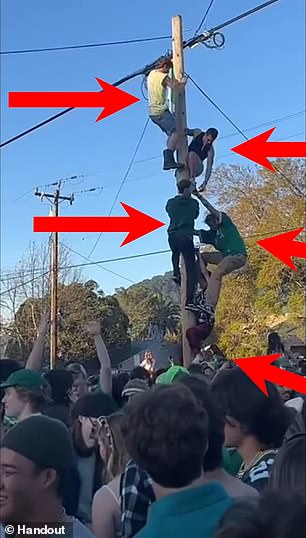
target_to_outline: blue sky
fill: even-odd
[[[77,185],[66,184],[63,194],[101,186],[106,187],[99,196],[89,195],[77,196],[72,207],[62,206],[64,215],[107,215],[135,148],[146,119],[146,103],[141,95],[141,77],[121,87],[142,99],[139,103],[96,124],[98,109],[77,110],[4,148],[1,161],[1,267],[6,270],[13,268],[25,251],[30,240],[46,241],[46,235],[32,233],[32,216],[49,214],[48,202],[41,203],[31,192],[16,201],[14,200],[34,188],[67,176],[85,174],[84,181]],[[304,0],[281,0],[274,5],[224,30],[226,44],[222,51],[212,51],[202,46],[185,52],[186,70],[233,120],[243,129],[304,110],[304,70]],[[77,0],[27,1],[3,0],[1,4],[1,50],[8,50],[60,46],[166,35],[171,34],[171,17],[178,13],[184,17],[185,37],[192,37],[209,1],[157,0],[147,8],[138,0],[105,3],[97,0]],[[6,139],[53,114],[57,110],[39,109],[7,109],[7,91],[97,91],[96,76],[111,83],[165,53],[171,46],[170,40],[148,43],[70,51],[2,56],[1,69],[2,89],[1,140]],[[114,215],[123,215],[120,200],[167,223],[164,207],[167,199],[175,194],[175,183],[172,173],[161,172],[161,158],[144,160],[161,154],[165,139],[156,126],[150,124],[133,167],[114,209]],[[93,260],[103,260],[167,249],[166,227],[120,249],[123,234],[104,234],[93,255]],[[189,127],[216,126],[224,137],[234,130],[189,82],[187,91]],[[111,263],[104,266],[133,281],[138,281],[171,269],[169,254]],[[256,5],[256,0],[215,0],[204,28],[209,28]],[[85,277],[97,280],[104,291],[110,293],[117,287],[129,285],[127,281],[95,266],[84,269]],[[301,115],[277,125],[275,138],[303,139],[304,119]],[[97,234],[62,234],[63,242],[87,257],[97,238]],[[240,134],[220,142],[215,146],[220,163],[243,162],[238,156],[230,155],[230,148],[242,141]],[[85,261],[73,253],[73,263]]]

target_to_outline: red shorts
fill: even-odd
[[[201,323],[196,326],[189,328],[186,332],[186,336],[190,346],[192,352],[195,354],[200,352],[202,343],[211,333],[213,328],[213,325],[205,323]]]

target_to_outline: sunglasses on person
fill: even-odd
[[[101,416],[97,418],[88,417],[91,424],[92,428],[91,436],[95,438],[97,440],[102,431],[104,431],[109,443],[110,448],[112,451],[113,447],[113,438],[112,434],[107,417],[103,416]]]

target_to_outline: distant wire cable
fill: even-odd
[[[291,119],[300,116],[304,114],[305,115],[306,110],[303,110],[292,114],[280,117],[275,119],[271,119],[270,121],[250,127],[244,129],[244,132],[255,130],[262,127],[268,126],[272,124],[280,123],[289,119]],[[139,160],[135,161],[134,165],[160,158],[160,154],[154,156]],[[217,138],[220,141],[232,137],[236,136],[236,132],[232,133],[228,134],[230,135],[225,135]]]
[[[280,0],[269,0],[263,4],[259,5],[252,9],[224,22],[202,35],[195,36],[183,43],[183,48],[192,48],[195,44],[203,42],[221,29],[250,15],[279,1]],[[75,107],[69,107],[56,114],[55,114],[25,130],[0,144],[0,148],[4,147],[17,140],[59,118],[71,111],[75,109]],[[129,75],[124,76],[123,78],[111,84],[116,87],[121,85],[126,82],[135,78],[140,75],[145,75],[153,69],[159,59],[159,58],[150,64],[149,64]]]
[[[171,39],[170,35],[165,36],[160,36],[144,38],[139,38],[98,43],[83,44],[67,46],[50,47],[33,49],[12,50],[6,51],[0,51],[0,55],[7,55],[26,54],[31,53],[50,52],[81,49],[94,48],[111,46],[133,44],[158,41]]]
[[[148,101],[147,84],[146,77],[143,77],[143,79],[141,83],[141,91],[143,98],[147,101]]]
[[[76,264],[72,264],[65,267],[59,267],[59,270],[70,269],[108,263],[119,262],[131,260],[145,257],[158,255],[165,254],[171,252],[170,248],[164,250],[156,251],[133,255],[108,259],[93,261],[89,261],[84,263]],[[267,232],[262,232],[242,237],[245,240],[253,239],[257,237],[264,237],[271,236],[292,231],[296,230],[300,225],[299,223],[293,228],[288,229],[270,230]],[[1,274],[1,281],[6,281],[11,280],[19,276],[19,275],[23,275],[29,272],[33,272],[33,270],[29,270],[13,275],[9,272],[6,278]],[[50,273],[50,271],[45,272],[34,278],[40,278],[46,274]],[[16,288],[15,286],[9,290],[7,290],[0,294],[3,295]],[[37,268],[34,271],[38,271],[42,269]],[[79,256],[84,256],[77,252],[76,252]],[[66,246],[66,248],[72,250],[71,248]],[[28,282],[32,282],[32,278],[31,280]],[[123,276],[118,274],[118,276]]]
[[[210,10],[211,9],[214,2],[214,0],[211,0],[202,18],[200,23],[195,31],[195,34],[193,35],[197,35],[201,30],[205,22]]]
[[[189,74],[186,74],[186,75],[200,92],[219,112],[239,133],[243,136],[245,140],[248,140],[248,138],[245,134],[229,116],[211,99],[208,95],[195,81]]]
[[[294,138],[298,136],[305,135],[305,131],[300,131],[291,135],[281,138],[277,138],[275,141],[277,142],[286,141]],[[217,161],[221,159],[229,157],[233,155],[232,153],[228,153],[218,156],[217,154]]]
[[[250,127],[244,129],[243,131],[247,132],[275,124],[281,123],[288,120],[293,119],[305,114],[306,110],[302,110],[288,115],[272,119],[267,122],[263,123]],[[128,183],[145,179],[154,177],[160,174],[158,172],[153,174],[145,175],[133,178],[126,181]],[[134,160],[134,165],[140,164],[148,161],[155,160],[160,158],[160,154],[151,157],[135,161]],[[14,203],[22,199],[26,196],[34,192],[34,187],[21,194],[11,202]],[[71,177],[88,177],[101,174],[105,172],[105,170],[101,170],[99,171],[93,172]],[[299,132],[277,140],[280,141],[292,138],[304,134],[304,130]],[[227,139],[236,136],[236,132],[231,133],[217,138],[219,141]],[[102,190],[114,187],[118,185],[118,183],[112,183],[99,188]],[[39,188],[42,188],[50,186],[57,185],[58,182],[54,182],[43,186],[39,186]],[[231,152],[218,157],[218,159],[224,158],[230,156]],[[86,191],[75,192],[75,196]]]
[[[101,262],[95,262],[91,260],[86,256],[73,249],[67,245],[63,245],[64,247],[65,248],[69,250],[75,254],[86,260],[91,262],[95,265],[99,267],[105,271],[123,279],[133,284],[136,282],[123,275],[119,273],[104,267],[99,263]]]
[[[249,139],[242,130],[238,127],[236,123],[231,120],[231,119],[207,94],[194,80],[189,74],[188,77],[195,86],[206,99],[220,112],[222,116],[226,118],[229,123],[242,135],[244,139],[248,141]],[[283,177],[292,188],[297,193],[305,199],[305,194],[286,176],[278,167],[274,165],[276,172]]]
[[[144,126],[134,151],[131,159],[128,166],[115,197],[110,210],[107,216],[111,216],[112,213],[119,196],[126,180],[127,179],[134,162],[137,154],[146,132],[149,122],[149,118],[147,118]],[[98,237],[93,247],[90,252],[89,257],[90,258],[95,250],[104,232],[101,232]]]

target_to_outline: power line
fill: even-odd
[[[248,138],[245,134],[229,116],[211,99],[208,95],[195,81],[191,76],[187,74],[188,77],[194,85],[200,92],[219,112],[247,141],[249,139]]]
[[[195,31],[195,34],[193,35],[197,35],[200,31],[201,30],[204,23],[214,2],[214,0],[211,0],[202,18],[200,23]]]
[[[69,250],[75,254],[88,261],[96,265],[105,271],[110,273],[123,279],[133,284],[136,282],[123,275],[119,273],[104,267],[101,264],[100,266],[100,262],[96,262],[92,260],[88,257],[76,251],[67,245],[63,245],[65,248]]]
[[[242,135],[244,139],[248,141],[249,139],[241,129],[229,117],[207,94],[194,80],[190,75],[186,75],[205,98],[211,103],[232,126]],[[304,198],[306,198],[304,194],[279,168],[274,165],[274,168],[277,173],[282,176],[293,189],[297,193]]]
[[[306,110],[304,110],[288,115],[276,118],[264,123],[259,124],[251,127],[246,128],[242,131],[247,132],[251,131],[274,124],[280,123],[287,120],[292,119],[305,114]],[[160,154],[154,156],[139,160],[135,161],[134,165],[160,158]],[[227,139],[235,136],[238,134],[235,132],[219,137],[218,138],[219,141]]]
[[[69,50],[73,50],[82,49],[103,47],[121,45],[133,44],[158,41],[171,39],[170,35],[165,36],[160,36],[144,38],[133,39],[114,41],[98,43],[83,44],[68,46],[48,47],[44,48],[30,49],[14,50],[4,51],[0,51],[0,55],[7,55],[26,54],[30,53],[51,52]]]
[[[222,29],[251,15],[279,1],[280,0],[270,0],[253,8],[237,16],[232,18],[225,22],[217,26],[206,32],[206,34],[212,34],[217,32]],[[195,37],[188,41],[188,47],[192,47],[198,43],[196,42],[200,42],[199,40],[199,36],[195,36]]]
[[[305,131],[300,131],[298,132],[293,134],[285,137],[276,139],[275,141],[277,142],[286,141],[305,134]],[[228,153],[220,156],[217,155],[217,161],[221,159],[226,158],[232,156],[232,153]]]
[[[199,43],[203,43],[212,37],[218,31],[246,17],[279,1],[280,0],[270,0],[263,4],[259,5],[252,9],[222,23],[214,28],[204,33],[194,37],[184,42],[183,47],[186,48],[191,48]],[[56,114],[55,114],[44,120],[34,125],[30,128],[16,135],[0,144],[0,148],[4,147],[13,142],[42,127],[75,109],[75,107],[69,107]],[[128,75],[113,83],[112,85],[116,87],[121,85],[126,82],[135,78],[140,75],[144,75],[154,68],[159,58],[153,62],[138,70],[133,73]]]
[[[131,260],[146,257],[170,253],[171,251],[169,248],[164,250],[156,251],[133,255],[123,257],[119,257],[108,259],[103,260],[91,261],[78,264],[72,264],[65,267],[59,267],[59,270],[70,269],[108,263],[119,262]],[[296,230],[300,226],[298,223],[294,228],[277,230],[270,230],[266,232],[255,233],[244,237],[243,239],[246,240],[253,239],[257,237],[264,237],[271,236],[292,231]],[[19,274],[13,275],[8,274],[10,275],[4,279],[5,281],[13,279],[17,277],[18,278]],[[20,273],[20,275],[24,275],[28,272],[39,271],[40,269],[38,268],[34,270],[28,270]],[[16,288],[18,288],[14,287],[1,293],[0,295],[3,295]],[[38,279],[51,271],[47,271],[46,273],[41,274],[33,278]],[[79,255],[82,256],[79,252],[74,252]],[[32,279],[27,283],[32,282],[34,280]],[[18,287],[20,287],[27,284],[25,283]],[[70,249],[70,247],[65,247]],[[3,281],[3,276],[1,280]]]
[[[108,216],[111,216],[112,213],[119,196],[122,189],[127,178],[132,167],[140,146],[143,140],[149,122],[149,118],[147,118],[143,129],[139,138],[133,154],[128,166],[115,197],[110,210]],[[90,252],[89,257],[90,258],[95,250],[103,234],[103,232],[101,232],[98,237],[93,247]]]

